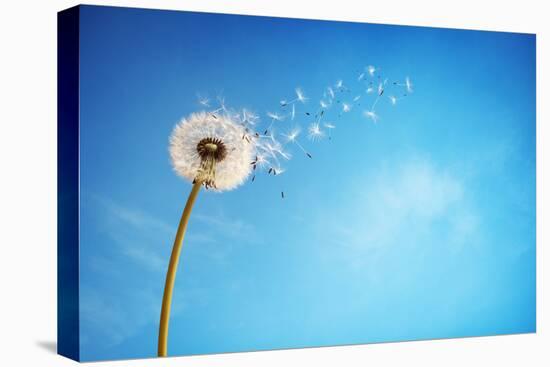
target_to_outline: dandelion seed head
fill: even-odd
[[[170,137],[169,151],[173,167],[177,174],[192,182],[198,179],[204,183],[207,188],[211,188],[217,191],[226,191],[234,189],[243,183],[251,172],[251,161],[255,151],[254,145],[242,138],[245,133],[245,129],[226,114],[219,114],[214,117],[211,113],[203,112],[197,112],[185,118],[175,126]]]

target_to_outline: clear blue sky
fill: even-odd
[[[143,10],[84,6],[81,21],[81,355],[84,360],[148,357],[156,356],[158,324],[165,274],[173,239],[191,185],[174,174],[168,156],[168,138],[177,120],[200,109],[195,95],[224,95],[229,106],[248,108],[260,114],[277,109],[280,98],[291,98],[295,87],[301,86],[310,99],[295,121],[307,125],[306,109],[315,109],[325,87],[340,79],[351,85],[364,65],[378,65],[391,81],[411,76],[415,92],[395,106],[380,104],[378,125],[364,118],[358,105],[338,120],[331,140],[314,143],[302,140],[315,158],[308,159],[295,150],[283,176],[260,178],[228,193],[201,192],[190,222],[175,286],[169,341],[169,355],[193,354],[531,332],[535,332],[535,39],[533,35]]]

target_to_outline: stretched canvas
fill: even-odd
[[[535,35],[512,33],[81,5],[58,13],[58,353],[79,361],[111,360],[525,333],[536,332],[535,143]]]

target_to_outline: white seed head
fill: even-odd
[[[198,177],[200,172],[204,167],[205,157],[199,151],[199,145],[206,140],[217,142],[219,151],[222,147],[224,151],[223,157],[217,157],[214,167],[215,175],[212,175],[210,184],[204,184],[216,191],[226,191],[234,189],[243,183],[249,175],[252,168],[250,164],[255,152],[254,144],[243,138],[246,134],[245,128],[231,119],[228,115],[202,112],[192,114],[184,119],[174,127],[170,140],[169,150],[173,167],[177,174],[192,182]]]

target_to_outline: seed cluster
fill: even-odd
[[[201,159],[200,167],[193,183],[200,182],[204,184],[205,188],[216,188],[215,179],[216,167],[216,163],[222,161],[227,156],[227,148],[221,139],[208,137],[201,140],[197,145],[197,152]]]

